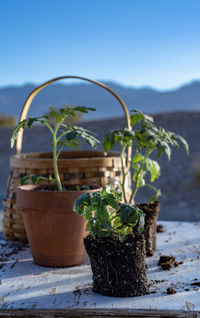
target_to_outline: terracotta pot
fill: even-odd
[[[160,205],[159,201],[155,201],[155,203],[149,203],[137,204],[137,205],[145,214],[145,223],[144,234],[146,242],[146,255],[148,256],[153,256],[156,250],[156,224],[158,217],[160,209]]]
[[[146,254],[145,251],[145,242],[144,235],[136,233],[133,237],[131,234],[123,244],[111,238],[99,239],[94,240],[88,235],[84,240],[85,247],[90,259],[93,276],[93,291],[103,295],[117,297],[130,297],[143,295],[148,293],[145,259]]]
[[[83,239],[86,235],[85,228],[87,221],[73,212],[73,205],[76,199],[82,194],[86,192],[92,193],[100,189],[77,191],[62,191],[64,192],[41,190],[42,189],[48,189],[56,186],[42,185],[25,185],[17,188],[17,206],[21,208],[24,224],[34,261],[38,265],[59,267],[76,265],[81,264],[84,258],[85,254]]]

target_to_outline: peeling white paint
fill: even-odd
[[[147,258],[148,274],[148,280],[151,285],[151,290],[156,292],[145,296],[130,298],[119,298],[107,297],[95,294],[91,291],[92,276],[91,269],[87,262],[80,266],[65,268],[50,268],[38,266],[34,264],[29,249],[19,252],[18,254],[12,255],[0,270],[0,309],[73,309],[100,309],[104,308],[108,309],[132,309],[173,310],[200,311],[200,287],[191,284],[195,282],[200,282],[200,223],[176,222],[160,222],[166,229],[166,233],[158,233],[157,238],[157,251],[154,257]],[[163,271],[157,265],[160,254],[175,256],[177,261],[183,261],[183,264],[173,268],[169,271]],[[176,290],[176,294],[169,295],[165,292],[169,286]],[[1,240],[1,251],[7,245]]]

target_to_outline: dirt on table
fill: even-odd
[[[167,289],[167,294],[176,294],[176,290],[170,287],[168,288]]]
[[[159,233],[164,233],[165,231],[164,227],[162,226],[164,225],[158,224],[156,228],[156,232]]]
[[[158,262],[158,266],[159,266],[164,270],[170,270],[174,265],[174,267],[178,267],[180,265],[184,263],[185,262],[181,261],[177,262],[175,257],[173,256],[171,256],[161,255]]]

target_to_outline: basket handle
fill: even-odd
[[[27,98],[25,102],[20,115],[19,122],[23,121],[26,117],[31,104],[34,98],[42,89],[51,84],[59,80],[66,79],[78,79],[90,82],[99,86],[103,88],[113,95],[118,101],[120,104],[124,112],[125,117],[127,126],[128,129],[131,130],[130,117],[128,110],[125,103],[124,102],[115,92],[105,85],[103,83],[86,78],[77,76],[62,76],[60,77],[54,78],[44,83],[33,90]],[[15,154],[19,154],[21,153],[22,145],[23,133],[23,129],[21,129],[18,134],[16,142]],[[127,159],[126,164],[128,168],[129,166],[131,154],[131,148],[130,146],[127,150]]]

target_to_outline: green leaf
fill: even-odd
[[[158,197],[161,196],[161,190],[160,189],[156,190],[155,188],[156,192],[149,200],[149,203],[153,203],[158,200]]]
[[[88,113],[88,111],[96,111],[96,109],[94,108],[82,106],[77,106],[73,108],[75,109],[73,110],[84,113]]]
[[[182,143],[187,154],[189,155],[189,146],[187,142],[182,136],[178,135],[177,136],[177,137]]]
[[[130,112],[134,112],[135,114],[131,116],[131,124],[132,126],[138,123],[142,120],[145,122],[153,122],[153,118],[150,116],[146,114],[145,114],[139,110],[133,110]]]
[[[29,175],[26,175],[21,178],[20,179],[20,185],[22,186],[26,184],[29,179]]]
[[[65,135],[66,140],[69,141],[73,140],[75,138],[77,138],[75,137],[79,134],[75,131],[72,131],[68,133]]]
[[[113,228],[116,229],[116,228],[121,226],[122,225],[121,220],[118,214],[116,214],[113,220]]]
[[[132,165],[134,165],[139,162],[141,162],[144,158],[144,156],[140,153],[137,152],[133,158],[132,159]]]
[[[11,147],[12,149],[17,138],[18,134],[20,130],[25,128],[27,125],[27,120],[24,120],[20,122],[15,128],[12,135],[11,140]]]
[[[39,121],[40,122],[39,118],[28,118],[27,121],[27,125],[29,129],[33,124],[34,122],[38,122]]]
[[[91,205],[91,198],[89,193],[85,193],[80,196],[79,197],[75,202],[73,208],[73,210],[76,214],[83,215],[83,213],[86,213],[85,208],[86,207],[90,207]]]
[[[113,147],[117,142],[120,143],[121,146],[126,145],[124,146],[131,145],[131,144],[135,137],[135,132],[133,131],[131,131],[126,128],[124,129],[119,129],[110,131],[109,133],[105,135],[103,144],[105,153],[108,153],[109,150],[113,148]]]
[[[109,193],[111,194],[105,194],[107,195],[103,198],[102,203],[111,207],[115,209],[118,209],[119,205],[118,206],[118,202],[113,194]]]
[[[131,116],[131,124],[132,126],[140,122],[144,117],[142,113],[137,111],[138,110],[134,110],[135,114]]]
[[[134,206],[129,203],[124,203],[126,204],[122,204],[120,207],[118,214],[120,217],[121,221],[123,225],[135,224],[138,220],[138,208]]]
[[[157,144],[157,148],[158,152],[157,153],[157,157],[159,157],[164,153],[165,153],[170,161],[171,157],[171,150],[167,142],[160,140],[158,140]]]
[[[84,206],[83,211],[83,216],[85,220],[91,221],[92,219],[92,211],[90,207],[86,206]]]
[[[106,153],[107,154],[108,153],[111,148],[112,150],[112,146],[109,140],[108,136],[105,136],[105,139],[103,145],[105,154]]]
[[[140,210],[139,214],[140,212],[138,227],[138,231],[139,233],[143,233],[145,225],[145,216],[142,210]]]
[[[152,184],[158,177],[159,179],[160,173],[160,167],[157,161],[153,160],[149,158],[147,158],[146,163],[146,167],[149,172],[150,172],[151,176],[151,180]]]
[[[125,234],[121,233],[119,233],[119,241],[122,243],[124,243],[126,238]]]
[[[80,135],[85,142],[88,143],[91,147],[96,148],[98,143],[100,143],[99,140],[98,140],[91,134],[94,134],[90,131],[81,127],[77,126],[73,126],[73,131],[77,133],[77,135]]]
[[[144,167],[141,170],[140,167],[138,167],[138,169],[134,172],[133,177],[134,178],[132,178],[135,183],[137,182],[137,187],[140,188],[138,187],[143,187],[145,184],[145,180],[144,178],[146,174],[146,171]],[[139,170],[140,168],[140,172]]]
[[[90,233],[91,229],[91,222],[88,222],[86,226],[86,231],[89,231]]]
[[[40,180],[40,176],[38,175],[34,175],[30,177],[32,178],[31,179],[33,184],[38,184],[39,180]]]
[[[153,160],[152,161],[152,168],[150,172],[151,172],[151,180],[152,184],[158,177],[159,179],[160,173],[160,167],[157,161]]]

